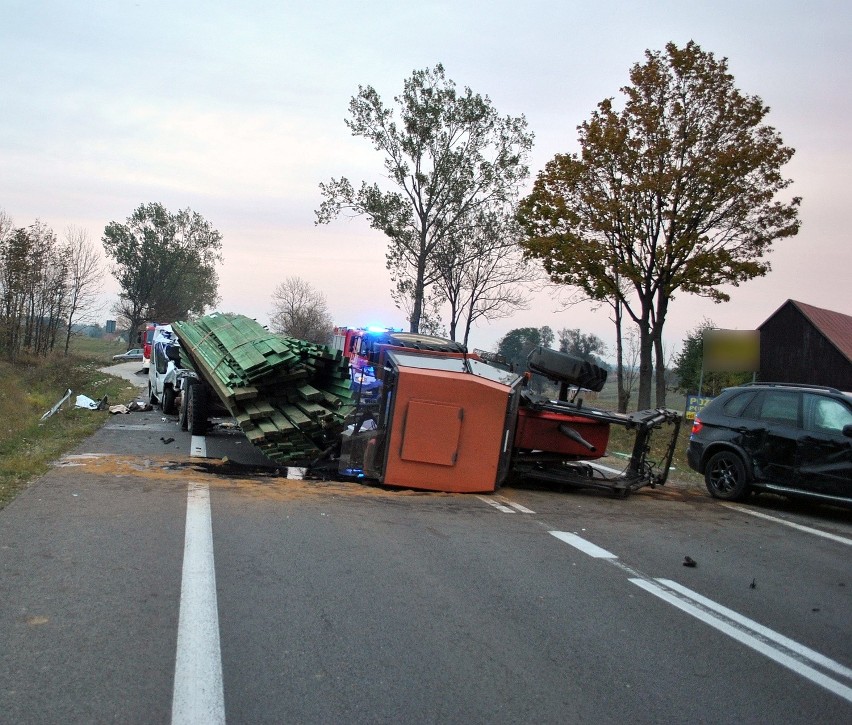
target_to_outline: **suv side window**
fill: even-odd
[[[799,408],[800,394],[792,391],[766,390],[759,392],[748,405],[743,413],[743,417],[779,424],[799,426]]]
[[[826,433],[841,433],[844,427],[852,423],[852,410],[841,401],[821,395],[805,393],[806,426],[808,430]]]
[[[725,415],[732,417],[738,417],[742,415],[745,408],[752,399],[754,395],[753,391],[737,394],[724,404],[723,408]]]

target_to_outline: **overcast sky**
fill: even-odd
[[[721,305],[683,294],[672,302],[665,338],[672,349],[706,316],[725,329],[756,328],[789,297],[850,315],[849,173],[852,163],[852,2],[729,2],[555,1],[419,2],[164,1],[132,0],[91,1],[1,0],[0,5],[0,207],[21,227],[40,219],[61,235],[70,224],[84,229],[98,242],[109,221],[123,222],[141,203],[160,202],[173,212],[190,206],[223,234],[224,263],[220,270],[221,309],[268,321],[273,289],[285,277],[298,274],[326,294],[336,324],[405,326],[404,315],[392,306],[384,263],[385,237],[358,219],[316,227],[314,212],[320,205],[319,182],[344,175],[355,183],[378,177],[383,157],[344,126],[349,101],[360,85],[372,85],[388,104],[412,71],[443,63],[448,78],[490,98],[501,115],[525,115],[536,138],[530,165],[533,176],[557,153],[578,151],[576,128],[603,98],[618,95],[632,64],[643,61],[644,51],[695,40],[704,50],[726,57],[739,89],[760,96],[771,109],[767,120],[797,152],[784,173],[795,181],[790,192],[803,197],[800,235],[775,244],[771,274],[731,290],[732,302]],[[497,339],[515,326],[579,327],[612,343],[612,325],[605,312],[581,305],[561,310],[553,290],[541,290],[530,310],[473,329],[471,347],[494,348]],[[109,302],[115,301],[118,286],[108,277]]]

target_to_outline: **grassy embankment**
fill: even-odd
[[[72,341],[72,354],[66,357],[60,353],[45,359],[29,358],[12,363],[0,360],[0,508],[4,507],[29,481],[47,471],[52,462],[102,425],[109,413],[74,408],[74,402],[79,393],[98,400],[106,395],[112,403],[126,403],[135,398],[136,388],[127,381],[98,372],[98,368],[110,364],[112,355],[125,350],[126,345],[87,338],[78,338]],[[41,416],[61,399],[69,387],[74,393],[55,415],[40,423]]]

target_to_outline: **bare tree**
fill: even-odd
[[[333,329],[333,321],[327,310],[327,303],[325,295],[311,286],[308,282],[297,276],[289,276],[277,286],[273,294],[273,310],[271,316],[271,328],[274,332],[296,338],[326,345],[330,340]]]
[[[85,230],[70,226],[65,231],[65,245],[68,256],[67,325],[64,352],[68,353],[73,325],[75,321],[79,321],[81,315],[94,312],[96,300],[100,291],[103,274],[101,265],[102,259],[99,249],[93,244]]]
[[[640,345],[638,328],[631,326],[627,333],[623,336],[622,343],[623,356],[622,365],[622,374],[619,382],[618,397],[618,412],[626,412],[628,407],[639,376]]]
[[[476,213],[475,218],[451,232],[445,243],[435,255],[435,266],[439,275],[435,285],[450,307],[450,338],[456,341],[461,325],[463,342],[467,344],[471,327],[480,318],[489,320],[507,317],[517,310],[527,308],[530,300],[525,290],[540,276],[539,272],[526,262],[518,242],[522,235],[512,212],[503,212],[497,208]]]
[[[0,243],[2,243],[11,232],[14,226],[14,220],[6,213],[4,209],[0,208]]]

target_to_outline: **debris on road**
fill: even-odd
[[[84,409],[95,410],[106,410],[108,407],[108,398],[105,396],[99,401],[94,400],[84,395],[81,394],[76,397],[75,407]]]
[[[127,405],[120,404],[111,406],[108,409],[111,414],[128,414],[132,412],[143,412],[152,410],[151,404],[140,401],[133,401]]]
[[[63,397],[48,411],[41,417],[40,421],[43,421],[55,414],[64,403],[69,399],[72,394],[72,390],[68,388]]]
[[[172,327],[197,372],[216,394],[251,442],[269,458],[282,463],[313,458],[335,443],[343,429],[346,417],[355,407],[350,387],[349,364],[340,351],[298,339],[275,335],[245,316],[216,313],[192,322],[174,322]]]

